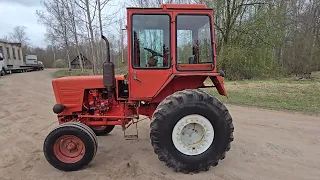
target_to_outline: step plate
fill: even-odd
[[[125,140],[134,140],[138,139],[138,135],[126,135],[124,136]]]

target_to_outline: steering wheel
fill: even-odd
[[[152,52],[152,56],[150,57],[158,56],[163,57],[163,55],[153,50],[148,48],[143,48],[146,50],[150,52],[151,54]]]

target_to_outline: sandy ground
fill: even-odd
[[[87,168],[80,171],[67,173],[55,169],[46,162],[42,151],[42,147],[45,136],[58,124],[56,118],[52,111],[52,107],[55,103],[50,80],[52,69],[39,72],[32,72],[20,74],[14,74],[0,78],[0,179],[24,179],[44,180],[59,179],[77,180],[84,179],[106,180],[113,179],[155,179],[168,180],[172,179],[195,180],[213,180],[226,179],[235,180],[282,179],[313,180],[320,179],[320,117],[316,117],[257,109],[227,105],[234,119],[235,133],[235,140],[226,158],[215,168],[211,168],[208,172],[192,175],[187,175],[174,172],[159,161],[153,151],[149,138],[149,121],[142,121],[139,128],[139,139],[134,141],[127,141],[123,139],[123,134],[120,128],[116,128],[110,135],[103,137],[98,137],[99,145],[97,156]],[[130,167],[126,166],[129,162]]]

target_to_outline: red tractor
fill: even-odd
[[[103,75],[92,76],[66,77],[52,80],[53,89],[56,101],[53,110],[57,115],[59,125],[49,133],[44,142],[44,153],[48,162],[57,169],[65,171],[73,171],[85,168],[95,156],[98,146],[96,136],[110,133],[116,125],[122,126],[126,139],[137,139],[138,135],[126,135],[125,131],[132,124],[137,125],[140,115],[148,116],[151,120],[150,127],[150,134],[151,144],[159,159],[177,172],[187,173],[192,172],[206,171],[212,166],[216,166],[219,160],[225,159],[226,152],[230,150],[230,144],[233,140],[234,129],[231,117],[226,107],[214,96],[200,89],[205,88],[215,87],[220,95],[227,96],[223,83],[224,72],[216,70],[216,56],[214,34],[213,11],[202,4],[185,5],[181,4],[164,4],[157,8],[127,8],[128,62],[128,73],[124,75],[115,75],[114,65],[110,60],[110,54],[109,43],[106,37],[102,36],[107,45],[107,57],[103,67]],[[204,82],[207,78],[211,79],[213,86],[206,86]]]

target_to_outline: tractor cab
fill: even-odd
[[[164,90],[163,97],[172,93],[172,89],[181,90],[187,88],[197,88],[203,85],[203,81],[209,76],[216,77],[220,75],[216,70],[216,59],[212,9],[207,9],[205,4],[189,4],[185,5],[177,4],[164,4],[157,8],[127,8],[127,21],[128,49],[128,63],[129,69],[128,73],[130,98],[133,100],[147,100],[156,99],[157,102],[163,99],[157,96]],[[219,93],[225,95],[224,88],[221,86]],[[172,83],[173,80],[179,78],[180,83]],[[221,79],[214,78],[213,82],[217,82]],[[180,78],[183,76],[189,76],[189,78]]]
[[[133,68],[143,68],[148,67],[154,69],[167,69],[175,65],[173,69],[180,71],[191,70],[212,71],[214,62],[213,35],[213,30],[211,25],[212,21],[212,11],[205,8],[205,5],[186,5],[177,7],[173,5],[162,5],[160,9],[151,9],[151,13],[147,13],[144,9],[128,9],[128,19],[131,38],[130,39],[132,47],[131,55],[130,56]],[[142,10],[143,13],[138,13]]]

